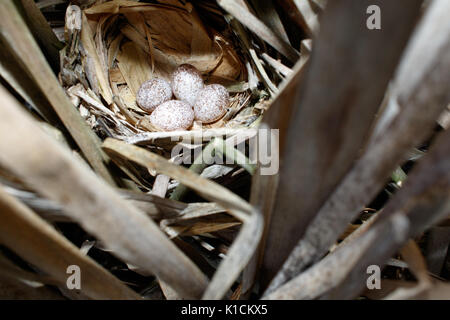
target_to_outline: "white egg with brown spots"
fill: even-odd
[[[165,102],[170,100],[172,96],[172,90],[171,86],[169,82],[163,79],[158,78],[154,78],[143,83],[139,89],[137,95],[136,100],[138,105],[144,110],[150,113],[154,111],[158,106]]]
[[[207,86],[203,89],[199,93],[195,102],[194,107],[195,120],[204,123],[211,123],[216,121],[223,117],[227,111],[227,108],[229,104],[230,98],[229,94],[227,90],[224,86],[217,84],[213,84]]]
[[[176,69],[172,75],[172,89],[174,94],[177,99],[185,102],[192,106],[195,102],[197,96],[204,86],[203,80],[201,74],[194,66],[187,64],[183,64]]]
[[[152,125],[157,129],[163,131],[170,131],[187,130],[192,126],[194,118],[194,112],[191,106],[186,103],[182,101],[171,100],[162,104],[156,108],[150,116],[149,119]]]

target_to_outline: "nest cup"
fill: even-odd
[[[148,119],[149,113],[139,107],[136,102],[136,96],[140,86],[146,81],[153,78],[162,78],[170,81],[172,72],[183,63],[195,66],[201,73],[206,84],[221,84],[230,89],[230,101],[227,114],[214,123],[202,128],[233,128],[249,126],[248,111],[242,116],[242,110],[248,108],[251,93],[242,86],[247,80],[247,71],[233,32],[229,30],[223,16],[219,16],[216,9],[210,12],[203,8],[199,11],[189,2],[184,4],[179,1],[163,1],[152,3],[114,0],[82,9],[70,5],[66,15],[66,34],[68,45],[63,53],[60,79],[72,100],[80,109],[81,113],[97,133],[118,138],[128,138],[140,133],[156,131]],[[208,25],[205,21],[217,21],[217,17],[222,19],[222,25]],[[215,20],[202,16],[199,12],[215,15]],[[195,130],[199,127],[195,123],[191,130]]]

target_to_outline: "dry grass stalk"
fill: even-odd
[[[38,42],[49,63],[55,72],[59,71],[59,50],[63,49],[63,44],[58,39],[50,27],[47,21],[33,0],[20,0],[15,3],[20,3],[19,8],[28,26],[34,37]]]
[[[20,96],[44,119],[49,123],[55,125],[59,125],[60,121],[53,109],[49,107],[49,103],[45,96],[30,76],[28,76],[23,66],[20,65],[16,60],[13,55],[11,55],[6,44],[3,39],[0,39],[0,44],[3,49],[0,53],[0,74],[2,78],[9,83],[9,84],[17,93]]]
[[[211,282],[203,296],[204,299],[219,299],[223,297],[244,268],[256,249],[262,232],[262,218],[252,207],[238,196],[217,184],[202,178],[192,171],[176,165],[172,164],[165,159],[157,155],[138,147],[132,146],[120,141],[111,139],[107,139],[102,146],[114,160],[116,156],[119,156],[128,159],[150,169],[156,170],[157,172],[171,177],[201,194],[205,198],[218,204],[228,211],[233,216],[241,221],[243,225],[233,244],[230,248],[226,257],[217,270]]]
[[[314,5],[312,0],[278,0],[281,6],[283,6],[288,13],[296,24],[300,27],[307,33],[309,37],[316,37],[319,31],[319,16],[320,10],[324,10],[325,4],[321,2],[320,6],[314,3]]]
[[[2,151],[0,162],[24,180],[29,185],[41,194],[64,206],[65,212],[76,220],[87,230],[100,239],[118,255],[125,260],[152,272],[172,286],[182,296],[188,298],[199,298],[206,287],[207,279],[190,260],[170,242],[151,220],[140,211],[120,198],[117,193],[97,177],[84,165],[74,158],[63,148],[46,136],[3,89],[1,93],[1,99],[4,106],[1,111],[2,126],[0,127],[1,135],[10,137],[9,141],[1,140],[0,145]],[[38,149],[33,147],[37,145],[42,146]],[[32,154],[23,154],[26,150]]]
[[[324,255],[345,229],[348,223],[354,219],[366,203],[370,202],[385,183],[386,179],[403,160],[406,153],[429,137],[436,120],[449,99],[447,84],[450,80],[450,61],[447,53],[450,48],[450,26],[443,12],[447,12],[442,7],[449,6],[447,2],[436,2],[419,27],[407,51],[393,85],[392,93],[393,99],[397,99],[401,109],[396,116],[384,130],[373,139],[367,150],[314,218],[303,237],[284,264],[283,269],[272,282],[270,291],[274,289],[300,272],[307,266],[315,262]],[[434,34],[441,35],[430,44],[428,39]]]
[[[414,238],[426,229],[447,217],[450,207],[450,200],[448,196],[448,191],[450,187],[450,173],[447,157],[449,151],[450,132],[444,132],[438,138],[429,153],[413,171],[405,185],[386,207],[382,213],[378,222],[373,227],[374,232],[379,234],[372,248],[361,256],[354,269],[346,275],[345,281],[324,297],[334,297],[338,296],[346,298],[356,295],[364,285],[364,279],[357,272],[366,266],[377,262],[386,261],[387,257],[392,255],[405,243],[407,238]],[[384,236],[393,237],[396,235],[400,236],[394,241],[380,245]],[[396,230],[394,220],[404,225]],[[383,236],[380,229],[391,230]],[[423,168],[434,168],[426,172]],[[424,212],[428,212],[425,217]]]
[[[0,4],[0,10],[3,14],[0,20],[0,26],[3,30],[1,36],[3,42],[11,45],[10,52],[16,56],[18,60],[24,68],[28,76],[34,81],[51,105],[73,137],[94,169],[107,181],[113,185],[114,181],[104,163],[105,159],[99,147],[99,139],[87,126],[79,114],[74,108],[58,83],[56,78],[35,41],[14,5],[12,1],[2,1]]]
[[[446,158],[449,151],[450,132],[443,132],[430,152],[415,169],[405,185],[389,203],[372,226],[365,232],[323,259],[304,272],[266,296],[267,299],[299,299],[330,298],[349,299],[361,292],[365,284],[365,271],[369,265],[381,265],[401,247],[408,239],[412,238],[432,225],[447,217],[450,204],[448,193],[450,186],[450,172],[448,162]],[[431,170],[423,170],[423,168],[434,168]],[[388,242],[383,242],[387,238],[392,240]],[[422,214],[427,211],[427,215]]]
[[[269,28],[262,22],[237,1],[233,0],[221,0],[217,2],[222,7],[231,14],[244,25],[247,27],[264,40],[271,45],[286,57],[292,62],[296,61],[299,55],[286,41],[282,39]]]
[[[280,87],[281,89],[279,93],[274,100],[270,108],[265,115],[264,120],[260,127],[264,129],[275,128],[279,128],[279,151],[281,155],[285,147],[285,143],[289,120],[293,111],[296,93],[297,89],[303,80],[308,60],[308,52],[309,40],[302,42],[301,59],[294,67],[292,75],[286,78]],[[253,177],[251,198],[250,203],[260,210],[265,220],[265,234],[267,231],[267,226],[270,222],[270,218],[274,203],[278,186],[279,175],[275,175],[261,176],[258,170]],[[257,271],[260,265],[267,235],[263,235],[262,239],[257,252],[244,272],[243,281],[242,295],[247,296],[253,288]]]
[[[42,220],[34,213],[14,198],[6,194],[4,190],[0,189],[0,212],[2,218],[0,242],[15,251],[25,259],[53,277],[58,286],[65,287],[67,279],[66,269],[70,265],[78,265],[83,271],[83,293],[94,299],[139,299],[138,295],[105,270],[95,262],[80,253],[79,249],[53,229],[53,227]]]
[[[35,288],[28,285],[17,279],[13,278],[0,276],[0,298],[6,300],[60,300],[63,298],[49,288],[45,287],[39,287]]]
[[[275,3],[271,1],[262,1],[252,0],[248,2],[250,2],[255,10],[256,15],[267,25],[269,29],[273,30],[281,39],[287,43],[290,43],[290,41],[287,33],[279,15],[278,14],[276,8]]]
[[[297,125],[289,127],[284,150],[281,148],[282,167],[280,173],[280,179],[276,202],[270,222],[263,262],[263,285],[271,280],[306,229],[316,212],[352,166],[364,144],[375,115],[383,98],[385,91],[420,12],[421,1],[409,2],[406,12],[403,3],[395,2],[384,3],[384,24],[386,28],[394,28],[399,32],[380,35],[360,26],[365,24],[365,17],[360,15],[368,6],[370,1],[360,1],[356,4],[343,1],[334,1],[327,4],[327,9],[324,13],[320,36],[316,41],[311,65],[301,91],[296,94],[295,102],[296,108],[289,123]],[[329,89],[326,95],[314,86],[319,83]],[[349,30],[344,34],[336,37],[335,28]],[[403,19],[401,27],[397,27],[397,17],[401,11]],[[386,51],[378,52],[377,48],[386,47],[387,43],[396,45],[389,45]],[[355,40],[360,44],[359,51],[354,50]],[[360,91],[357,86],[370,84]],[[330,127],[334,122],[338,127]]]
[[[123,198],[128,200],[133,205],[145,213],[154,220],[157,221],[168,219],[173,220],[182,219],[190,215],[194,212],[200,216],[219,213],[222,213],[226,210],[214,203],[184,203],[167,199],[163,199],[157,196],[150,194],[146,194],[125,190],[120,190],[119,193]],[[37,194],[28,190],[24,190],[21,186],[13,185],[8,181],[0,179],[1,182],[6,192],[15,197],[25,204],[47,221],[54,222],[74,222],[72,218],[64,213],[63,207],[55,202],[41,197]]]

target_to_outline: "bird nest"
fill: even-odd
[[[216,7],[209,4],[203,4],[199,10],[190,3],[183,4],[179,1],[162,1],[150,3],[122,0],[115,0],[80,9],[76,6],[69,6],[66,16],[66,36],[67,46],[62,52],[60,80],[73,103],[79,110],[81,114],[98,135],[103,138],[110,137],[133,142],[167,136],[167,132],[160,132],[150,124],[148,113],[136,104],[136,95],[143,82],[153,78],[162,78],[170,81],[170,75],[181,64],[191,64],[201,72],[206,84],[216,83],[224,85],[228,90],[231,97],[227,112],[223,117],[214,123],[206,125],[194,124],[190,131],[221,128],[234,129],[250,126],[261,114],[260,109],[254,106],[264,99],[264,95],[255,96],[249,89],[246,55],[241,54],[240,42]]]

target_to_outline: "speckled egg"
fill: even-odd
[[[204,87],[203,80],[201,74],[194,66],[187,64],[183,64],[176,69],[172,75],[172,86],[173,92],[176,98],[189,104],[193,106],[199,92]]]
[[[150,116],[150,121],[153,126],[159,130],[164,131],[168,131],[187,130],[192,126],[194,118],[194,113],[192,107],[183,101],[171,100],[159,105]]]
[[[205,123],[210,123],[216,121],[225,115],[230,99],[229,94],[227,90],[224,86],[217,84],[213,84],[207,86],[199,92],[196,100],[194,105],[194,109],[195,119],[200,122]]]
[[[139,89],[136,97],[137,103],[142,109],[150,113],[154,111],[158,106],[167,101],[171,99],[172,95],[172,90],[171,86],[169,82],[163,79],[158,78],[154,78],[143,83]]]

